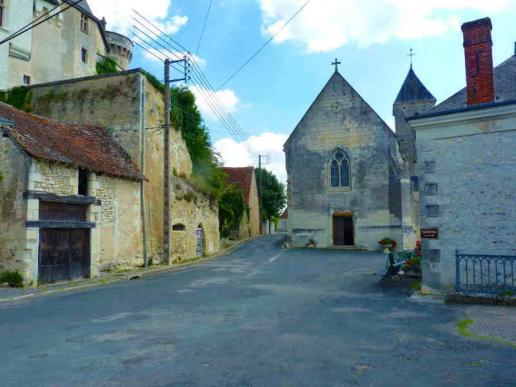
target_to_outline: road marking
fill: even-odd
[[[280,258],[281,254],[281,253],[275,256],[270,259],[269,258],[269,263],[273,263],[275,261]]]

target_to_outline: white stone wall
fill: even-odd
[[[421,200],[420,204],[421,228],[439,228],[439,240],[422,240],[423,270],[423,286],[428,291],[448,292],[453,287],[455,278],[455,250],[472,254],[496,254],[516,255],[516,152],[516,107],[511,106],[493,108],[423,119],[410,122],[416,131]]]
[[[0,73],[5,73],[6,77],[0,77],[0,89],[12,88],[23,84],[23,75],[31,76],[31,84],[42,83],[72,78],[82,77],[96,74],[97,54],[106,55],[107,50],[98,25],[94,20],[90,19],[89,24],[89,33],[83,32],[80,27],[81,12],[75,8],[70,9],[12,40],[11,45],[7,44],[0,46]],[[33,0],[7,0],[7,22],[5,30],[0,29],[0,36],[14,32],[55,7],[54,3],[43,0],[35,0],[33,13]],[[83,63],[81,59],[81,48],[88,49],[88,63]]]
[[[34,238],[38,238],[32,232],[28,232],[26,228],[27,213],[34,214],[33,208],[29,208],[33,205],[22,198],[27,186],[30,160],[15,146],[11,139],[0,136],[0,168],[3,178],[0,182],[0,271],[18,271],[23,275],[28,285],[33,277],[35,262],[29,258],[35,253],[32,251]]]

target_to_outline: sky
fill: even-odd
[[[393,128],[392,105],[410,66],[409,49],[414,49],[414,70],[439,102],[465,86],[464,58],[460,26],[464,22],[489,16],[493,23],[494,60],[497,65],[514,54],[516,37],[514,22],[516,15],[516,0],[312,0],[246,68],[216,93],[246,134],[246,139],[234,138],[210,110],[199,85],[190,84],[207,125],[215,148],[227,166],[257,165],[259,154],[268,155],[266,168],[275,173],[281,181],[287,180],[284,164],[283,144],[334,71],[331,63],[336,57],[341,61],[340,72],[389,125]],[[288,20],[307,0],[213,0],[202,41],[200,37],[211,0],[87,0],[97,17],[107,17],[107,28],[134,37],[133,9],[140,12],[192,52],[215,90],[270,38],[283,27]],[[136,47],[131,67],[143,67],[162,80],[163,66],[152,56]]]

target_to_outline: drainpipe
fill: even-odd
[[[140,145],[141,149],[140,154],[140,163],[142,172],[145,176],[145,151],[146,139],[145,116],[145,105],[144,78],[140,72],[139,76],[140,84],[140,115],[141,137],[141,141]],[[142,226],[142,232],[143,254],[144,266],[146,269],[148,265],[147,248],[147,230],[146,213],[145,190],[145,180],[142,180],[140,184],[140,194]]]

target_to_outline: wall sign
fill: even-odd
[[[422,239],[438,239],[438,228],[426,228],[420,230],[420,234]]]

